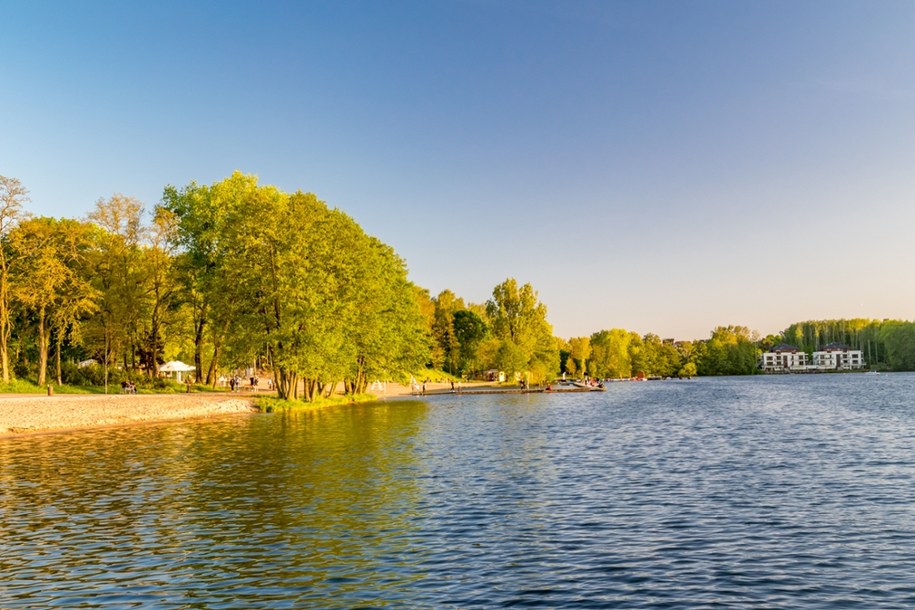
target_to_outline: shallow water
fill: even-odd
[[[611,384],[603,394],[442,396],[422,402],[401,400],[291,415],[260,415],[0,440],[0,608],[47,608],[383,608],[914,608],[915,602],[915,374],[735,378]]]

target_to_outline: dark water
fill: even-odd
[[[269,415],[0,440],[0,608],[495,608],[915,608],[915,376],[899,374],[751,378],[612,384],[605,394],[439,397],[424,402],[396,401],[289,416]]]

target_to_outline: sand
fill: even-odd
[[[243,391],[239,393],[146,394],[130,395],[120,394],[98,395],[81,395],[63,394],[51,396],[34,394],[0,395],[0,438],[33,433],[56,432],[80,429],[208,417],[255,411],[252,398],[258,395],[273,396],[273,392],[258,394]],[[371,388],[367,390],[381,400],[386,398],[411,395],[411,386],[389,383],[382,388]],[[427,395],[451,393],[450,382],[428,382],[426,389]],[[487,388],[491,385],[479,382],[463,382],[463,390]]]
[[[249,397],[236,397],[225,394],[173,394],[133,395],[114,394],[110,395],[0,395],[0,436],[6,436],[42,432],[60,431],[137,423],[207,417],[237,413],[249,413],[255,410]]]

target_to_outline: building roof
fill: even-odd
[[[849,346],[839,342],[834,342],[826,345],[822,347],[819,351],[827,351],[825,352],[834,351],[839,351],[846,352],[850,350]]]
[[[797,347],[795,346],[784,343],[780,343],[774,347],[769,351],[779,353],[788,352],[795,353],[799,351]]]

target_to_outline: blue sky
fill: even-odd
[[[166,185],[216,181],[239,169],[286,190],[305,189],[346,212],[405,257],[413,280],[435,294],[448,287],[468,301],[484,302],[494,286],[510,275],[537,288],[557,335],[569,337],[615,327],[685,339],[705,337],[718,324],[742,324],[766,334],[800,320],[839,317],[915,318],[915,2],[774,1],[566,2],[503,1],[231,2],[0,2],[0,174],[19,178],[31,192],[31,212],[82,218],[98,199],[123,192],[153,207]]]

